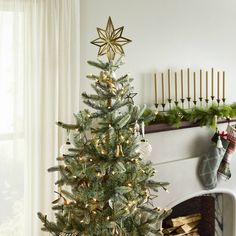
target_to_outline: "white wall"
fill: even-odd
[[[236,29],[235,25],[236,19],[236,0],[118,0],[101,0],[97,1],[91,0],[81,0],[81,91],[91,91],[89,86],[90,82],[85,78],[86,74],[94,72],[86,63],[87,60],[96,60],[98,48],[88,43],[97,37],[96,27],[105,28],[108,16],[112,17],[115,28],[125,26],[123,36],[132,39],[132,43],[125,46],[126,58],[127,63],[120,72],[130,72],[135,79],[134,83],[135,89],[138,94],[136,98],[136,103],[143,103],[152,104],[154,96],[153,91],[153,82],[152,73],[158,71],[162,71],[168,68],[177,69],[189,67],[195,69],[209,69],[213,67],[217,70],[225,70],[227,79],[227,95],[228,101],[235,101],[234,88],[236,84],[235,80],[236,76]],[[81,108],[85,107],[81,104]]]
[[[235,91],[236,85],[236,26],[236,0],[230,0],[115,0],[81,0],[81,91],[91,91],[90,82],[84,76],[95,71],[86,64],[87,60],[96,60],[98,48],[88,43],[97,37],[96,27],[105,28],[108,16],[112,17],[115,28],[125,25],[124,36],[134,41],[124,47],[126,54],[126,64],[119,72],[130,72],[135,79],[133,83],[138,95],[135,99],[137,103],[154,104],[153,73],[163,71],[169,68],[174,70],[189,67],[195,70],[215,68],[215,70],[225,70],[227,82],[226,91],[228,102],[236,101],[236,95]],[[146,136],[152,145],[153,151],[149,159],[153,161],[157,170],[157,176],[158,180],[170,182],[169,194],[161,192],[158,198],[158,205],[164,206],[189,197],[203,188],[198,180],[197,171],[198,159],[207,151],[213,131],[206,128],[187,129],[150,134]],[[216,191],[225,192],[229,191],[235,193],[236,170],[233,159],[232,167],[232,177],[229,181],[220,183]],[[225,129],[226,124],[220,126],[220,129]],[[81,102],[80,108],[86,107]]]

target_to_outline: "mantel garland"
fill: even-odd
[[[178,106],[173,109],[169,110],[165,112],[160,112],[156,114],[154,113],[156,112],[148,108],[144,113],[144,117],[150,117],[149,120],[148,125],[155,124],[168,124],[172,126],[174,126],[178,128],[181,127],[181,122],[186,121],[196,124],[200,126],[206,126],[214,128],[217,126],[216,121],[216,120],[236,118],[236,103],[234,103],[230,105],[225,105],[219,106],[216,104],[211,105],[213,106],[205,107],[195,107],[191,109],[186,110],[179,107]]]

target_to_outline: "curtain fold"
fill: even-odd
[[[65,140],[66,134],[55,125],[55,121],[62,120],[69,123],[73,121],[73,113],[78,111],[79,97],[79,34],[80,30],[79,17],[79,7],[80,1],[75,0],[0,0],[0,13],[8,11],[14,13],[14,33],[20,30],[21,34],[16,33],[17,38],[23,41],[20,55],[17,44],[15,49],[16,55],[15,66],[22,72],[24,84],[24,89],[21,90],[19,86],[18,91],[24,91],[24,103],[24,126],[22,130],[25,144],[25,156],[24,160],[25,166],[25,173],[24,177],[25,181],[24,191],[25,199],[25,223],[26,227],[24,236],[34,236],[45,235],[40,230],[41,224],[36,215],[39,210],[47,214],[49,219],[52,215],[51,204],[55,197],[53,191],[57,189],[54,185],[55,179],[55,175],[47,172],[48,168],[57,164],[56,160],[59,148]],[[15,99],[15,107],[17,107],[17,99]],[[0,31],[2,22],[0,17]],[[13,147],[17,153],[16,147]]]
[[[26,92],[26,128],[27,132],[26,139],[28,145],[28,160],[26,161],[28,173],[28,185],[32,190],[25,193],[31,193],[25,203],[31,202],[26,214],[26,222],[33,221],[32,227],[28,229],[27,235],[32,235],[37,236],[43,234],[39,231],[41,224],[36,217],[37,211],[43,211],[48,214],[48,218],[52,216],[51,203],[55,196],[53,192],[54,189],[55,175],[49,174],[45,171],[50,167],[56,164],[55,158],[58,156],[58,150],[60,146],[65,140],[65,134],[55,125],[55,121],[62,120],[68,122],[72,122],[72,114],[78,110],[78,99],[77,95],[79,90],[79,22],[79,1],[75,0],[37,0],[26,2],[24,10],[25,14],[25,38],[26,72],[26,85],[28,85]]]

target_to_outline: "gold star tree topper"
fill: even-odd
[[[113,60],[114,60],[116,54],[124,55],[124,51],[122,46],[130,42],[131,42],[131,40],[124,37],[122,37],[124,26],[114,29],[114,27],[110,16],[107,23],[106,29],[97,28],[97,30],[99,38],[96,39],[91,42],[92,44],[97,46],[99,47],[98,56],[107,55],[108,60],[109,62]]]

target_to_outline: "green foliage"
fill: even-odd
[[[135,106],[126,98],[132,88],[130,84],[132,80],[128,74],[116,78],[115,72],[123,62],[121,58],[116,61],[107,63],[101,61],[88,63],[102,71],[97,75],[92,74],[87,77],[93,82],[92,87],[96,94],[87,94],[85,91],[82,95],[85,104],[89,106],[91,110],[84,110],[75,115],[75,124],[57,123],[60,127],[77,132],[72,143],[76,146],[70,150],[70,155],[64,155],[57,159],[61,161],[59,165],[49,168],[48,172],[59,172],[59,178],[56,182],[60,190],[60,197],[53,202],[52,209],[55,213],[56,218],[55,222],[48,221],[46,216],[41,213],[37,214],[43,223],[42,231],[47,231],[56,236],[61,232],[74,232],[78,235],[89,236],[108,236],[112,235],[129,236],[142,236],[151,234],[161,235],[160,223],[169,212],[153,207],[152,200],[160,189],[166,190],[167,183],[154,181],[155,170],[150,162],[144,162],[137,151],[138,141],[135,135],[135,123],[143,121],[148,122],[153,119],[153,114],[143,106]]]
[[[150,109],[146,109],[146,110],[143,116],[145,120],[146,116],[151,117],[151,118],[148,123],[149,124],[157,124],[164,123],[175,126],[179,128],[181,126],[181,122],[184,121],[189,121],[200,126],[206,126],[214,128],[216,127],[216,115],[218,120],[222,120],[228,118],[228,117],[232,118],[236,118],[236,105],[235,103],[230,105],[225,105],[219,106],[214,104],[211,106],[207,108],[208,107],[198,107],[187,110],[182,109],[179,107],[177,107],[166,112],[161,112],[157,114],[156,114]]]

